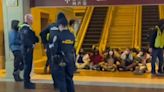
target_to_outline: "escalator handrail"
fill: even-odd
[[[135,26],[136,24],[135,28],[134,32],[135,30],[134,34],[134,38],[133,39],[134,43],[133,47],[139,49],[141,48],[141,24],[142,18],[141,17],[142,13],[142,9],[141,6],[137,6],[136,17],[136,21]]]
[[[87,27],[88,29],[89,24],[92,14],[94,7],[88,7],[87,9],[84,17],[79,30],[76,40],[76,45],[77,43],[76,48],[76,53],[77,55],[80,49],[86,33],[87,31]]]
[[[110,8],[109,7],[107,12],[105,21],[103,31],[100,42],[99,47],[99,51],[101,52],[105,50],[108,38],[109,30],[109,29],[111,25],[113,14],[114,8],[112,5]]]
[[[159,11],[160,19],[164,19],[164,6],[163,5],[159,5]]]

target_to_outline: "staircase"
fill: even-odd
[[[143,6],[142,9],[142,47],[148,47],[149,46],[150,38],[151,34],[152,36],[152,31],[154,31],[149,29],[155,26],[156,25],[157,25],[159,18],[159,9],[157,5],[152,5],[154,6]]]
[[[115,8],[114,6],[113,17],[111,21],[111,26],[109,30],[109,34],[108,38],[107,45],[106,47],[115,48],[126,49],[124,48],[132,47],[133,45],[133,36],[135,28],[136,12],[137,6],[116,6]]]
[[[108,9],[108,7],[95,7],[93,11],[93,12],[88,28],[83,41],[82,47],[85,51],[89,51],[92,47],[92,45],[96,44],[100,44],[99,43],[101,37],[101,34],[103,30],[105,20],[107,11]]]

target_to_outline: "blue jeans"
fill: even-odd
[[[23,57],[21,51],[17,50],[18,51],[13,51],[14,57],[14,72],[16,72],[20,70],[21,72],[23,70],[24,66]]]
[[[160,74],[163,70],[163,49],[159,49],[161,48],[157,49],[152,49],[152,57],[151,66],[152,68],[151,73],[154,74],[156,73],[155,68],[155,64],[158,57],[159,63],[158,67],[158,71]]]

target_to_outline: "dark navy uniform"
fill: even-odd
[[[53,57],[52,57],[54,54],[54,48],[50,47],[52,46],[49,47],[49,45],[53,43],[53,39],[54,35],[58,35],[59,33],[59,31],[56,24],[54,23],[52,24],[42,31],[40,34],[42,41],[42,42],[46,48],[47,50],[46,55],[47,53],[48,62],[47,62],[50,66],[50,70],[52,77],[52,78],[54,82],[54,88],[55,86],[55,79],[54,75],[55,75],[54,69],[54,65],[52,61],[53,61]],[[47,40],[47,34],[49,34],[49,38]]]
[[[51,45],[49,46],[53,48],[54,55],[52,56],[54,57],[53,60],[54,67],[53,68],[54,70],[53,71],[54,73],[55,83],[57,87],[60,91],[61,92],[75,92],[74,87],[73,79],[73,75],[75,70],[74,48],[75,37],[74,36],[69,30],[63,30],[63,31],[55,35],[54,36],[52,40],[53,44],[49,44]]]
[[[46,49],[47,60],[44,71],[47,72],[47,68],[50,64],[51,60],[51,51],[49,47],[50,39],[50,31],[54,31],[58,30],[59,29],[55,26],[57,25],[53,23],[53,24],[50,25],[41,32],[40,34],[42,41],[43,44]],[[55,30],[54,29],[55,27]]]
[[[24,62],[24,87],[27,88],[35,88],[35,86],[32,82],[31,84],[30,78],[30,74],[32,69],[33,53],[33,49],[36,42],[37,43],[39,40],[32,29],[31,29],[30,25],[29,25],[25,23],[21,25],[20,30],[20,35],[22,46],[22,50]]]

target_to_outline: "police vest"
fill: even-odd
[[[18,26],[20,31],[23,27],[28,27],[32,30],[33,29],[29,26],[31,25],[25,24],[19,24]]]
[[[46,37],[46,40],[49,41],[50,39],[50,33],[48,33]]]
[[[157,31],[157,35],[155,41],[155,47],[158,48],[163,48],[164,46],[164,30],[162,33],[159,27],[157,26],[156,25]]]

